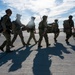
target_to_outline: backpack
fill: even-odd
[[[2,17],[0,20],[0,33],[2,33],[3,29],[2,24],[1,26]]]
[[[70,28],[70,25],[68,20],[64,20],[63,25],[64,29],[66,29]]]
[[[71,29],[70,31],[71,27],[68,20],[64,20],[63,22],[64,32],[70,33]]]

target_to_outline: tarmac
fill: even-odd
[[[66,38],[65,33],[61,32],[59,35],[59,37],[57,39],[57,43],[55,43],[53,37],[54,39],[54,35],[53,33],[49,33],[48,35],[49,39],[49,43],[51,44],[50,46],[46,48],[46,44],[43,38],[41,45],[43,46],[40,48],[36,47],[39,45],[35,44],[35,43],[33,39],[32,39],[30,43],[31,43],[31,45],[24,47],[22,45],[20,38],[18,37],[14,43],[14,46],[16,47],[10,49],[15,51],[11,53],[7,53],[0,51],[0,75],[75,75],[75,41],[73,37],[72,36],[69,40],[70,44],[66,44],[65,39]],[[29,33],[24,32],[24,38],[25,42],[27,42],[29,35]],[[2,43],[5,39],[3,35],[1,36],[0,37],[0,46]],[[35,34],[37,40],[39,39],[39,35],[37,34]],[[13,35],[12,36],[13,38]]]

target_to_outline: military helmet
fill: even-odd
[[[70,15],[69,14],[69,18],[72,18],[74,16]]]
[[[55,19],[55,21],[58,21],[58,19]]]
[[[9,13],[13,14],[12,13],[12,10],[10,9],[8,9],[4,11],[8,14]]]
[[[31,19],[35,19],[36,18],[32,16]]]
[[[44,15],[42,18],[45,19],[49,16]]]
[[[17,14],[16,13],[16,17],[21,17],[23,15]]]

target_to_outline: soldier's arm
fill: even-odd
[[[45,26],[44,30],[43,35],[47,32],[47,22],[44,22],[44,26]]]
[[[34,24],[34,31],[36,34],[36,29]]]
[[[15,23],[13,21],[12,23],[12,32],[15,33],[16,29]]]
[[[35,22],[34,24],[34,31],[35,29]]]
[[[22,26],[26,26],[20,22],[22,21],[19,21],[19,24],[22,28]]]
[[[57,24],[58,29],[59,27],[58,22]]]
[[[72,26],[74,29],[74,20],[72,23],[73,26]]]
[[[7,16],[4,16],[2,20],[1,24],[3,28],[3,32],[7,31],[6,30],[6,25],[5,24],[8,18]]]
[[[72,29],[75,33],[74,22],[74,21],[72,21]]]
[[[48,31],[47,30],[47,22],[43,23],[45,24],[44,32]]]

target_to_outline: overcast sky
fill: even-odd
[[[0,0],[0,17],[4,15],[5,14],[5,10],[9,8],[12,9],[13,12],[11,16],[11,20],[15,20],[16,15],[17,13],[22,15],[21,22],[26,25],[30,19],[31,15],[32,16],[36,17],[35,24],[36,22],[36,29],[38,27],[38,23],[39,23],[43,15],[47,15],[48,17],[48,23],[51,23],[56,19],[60,20],[59,21],[59,27],[62,28],[63,26],[63,20],[68,19],[69,14],[70,15],[73,15],[73,19],[75,22],[75,0]]]

